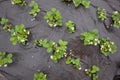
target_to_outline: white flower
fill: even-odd
[[[88,69],[85,69],[85,71],[88,71]]]
[[[53,56],[50,56],[51,59],[53,59]]]
[[[83,68],[80,68],[82,67],[78,68],[80,70]]]
[[[7,67],[7,64],[5,64],[4,67]]]

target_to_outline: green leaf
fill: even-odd
[[[76,8],[77,7],[82,3],[82,0],[73,0],[73,2]]]
[[[89,8],[90,4],[90,1],[88,0],[82,0],[82,4],[85,8]]]

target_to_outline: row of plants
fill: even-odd
[[[62,17],[60,13],[57,9],[54,8],[52,9],[46,13],[45,17],[43,17],[47,20],[47,24],[48,23],[50,27],[62,26]],[[32,10],[28,13],[34,17],[38,16],[37,15],[40,11],[40,9],[37,3],[38,2],[32,1],[31,1],[29,5],[32,9]],[[73,2],[75,6],[76,7],[77,7],[82,4],[84,6],[87,8],[89,8],[90,4],[90,1],[88,0],[64,0],[62,1],[69,2]],[[114,11],[116,12],[113,12],[112,19],[114,23],[113,22],[113,26],[116,28],[119,28],[120,26],[120,13],[118,11]],[[103,21],[107,18],[107,11],[106,10],[99,7],[97,9],[98,18]],[[23,0],[11,0],[12,4],[20,4],[24,6],[26,5],[26,2]],[[68,27],[66,28],[70,28],[70,29],[72,28]]]
[[[81,5],[85,7],[85,8],[89,8],[90,6],[90,0],[62,0],[65,2],[69,2],[67,3],[73,2],[75,6],[75,7],[79,7]]]
[[[98,66],[94,65],[89,69],[85,69],[85,73],[89,76],[90,76],[92,80],[97,80],[99,76],[98,76],[97,72],[99,72],[100,68]],[[40,73],[35,73],[34,76],[33,80],[47,80],[47,75],[42,72],[38,72]],[[79,60],[77,59],[73,59],[70,57],[69,56],[66,62],[66,64],[74,63],[73,64],[79,63]],[[79,65],[75,65],[74,67],[79,68]]]
[[[120,27],[120,13],[118,11],[114,11],[111,17],[113,21],[113,27],[118,28]],[[98,18],[103,21],[106,20],[107,16],[107,11],[105,9],[98,7],[97,10]]]
[[[115,53],[117,51],[117,47],[114,42],[110,41],[109,37],[99,39],[99,37],[98,30],[96,29],[94,29],[90,32],[85,32],[80,35],[80,39],[84,41],[84,45],[99,45],[101,53],[106,56],[108,56],[112,53]]]
[[[35,40],[34,43],[35,46],[41,46],[47,49],[47,52],[50,53],[52,52],[53,54],[49,57],[56,63],[61,59],[65,57],[67,57],[66,62],[66,64],[73,64],[75,68],[79,69],[80,71],[81,68],[80,63],[80,59],[79,58],[73,59],[73,58],[69,56],[68,58],[67,53],[66,51],[68,42],[66,41],[59,40],[58,44],[52,41],[49,41],[49,43],[46,39],[42,39],[40,40]]]
[[[62,17],[60,11],[55,8],[53,8],[49,11],[48,11],[44,17],[45,20],[46,18],[46,21],[50,27],[54,27],[59,26],[59,27],[63,25],[62,21]],[[73,21],[69,20],[65,23],[65,25],[67,28],[69,33],[74,33],[75,31],[75,25]]]

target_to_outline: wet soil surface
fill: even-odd
[[[99,66],[100,67],[99,78],[98,80],[113,80],[114,76],[116,75],[120,75],[120,42],[120,29],[110,28],[111,29],[106,29],[106,25],[110,27],[111,23],[110,17],[113,11],[118,10],[116,11],[120,11],[120,0],[91,0],[91,5],[89,9],[85,9],[84,7],[80,6],[79,8],[75,8],[73,4],[68,4],[61,2],[63,0],[35,0],[39,5],[41,9],[41,11],[38,15],[34,21],[32,21],[33,17],[29,14],[30,9],[28,6],[24,7],[19,6],[11,4],[10,0],[0,0],[0,17],[4,17],[8,18],[10,22],[14,25],[23,23],[27,29],[31,30],[31,34],[30,39],[27,46],[23,46],[18,44],[15,46],[12,45],[9,39],[10,39],[10,34],[0,28],[0,51],[4,51],[13,53],[14,57],[14,63],[5,68],[4,67],[0,68],[0,72],[2,76],[0,76],[0,80],[33,80],[33,76],[35,72],[37,72],[41,71],[47,74],[47,79],[50,80],[92,80],[87,76],[84,71],[85,68],[88,68],[95,64]],[[65,63],[65,59],[60,60],[59,63],[54,63],[50,58],[50,54],[47,54],[46,50],[42,47],[36,48],[33,47],[33,40],[36,39],[44,39],[44,38],[58,42],[59,39],[65,40],[69,41],[68,48],[68,55],[70,50],[72,50],[72,56],[81,58],[81,62],[82,68],[80,71],[75,69],[70,65],[66,65]],[[107,57],[103,56],[100,52],[98,46],[84,46],[82,41],[80,41],[79,37],[80,33],[87,31],[90,31],[96,27],[99,31],[100,37],[110,37],[110,39],[116,43],[118,49],[116,53]],[[70,20],[74,21],[76,25],[76,32],[72,34],[69,34],[64,25],[60,28],[50,28],[47,24],[43,17],[44,16],[46,11],[47,11],[54,7],[58,9],[59,9],[63,17],[63,23],[65,23],[65,21]],[[108,15],[109,18],[104,22],[100,21],[97,17],[96,10],[97,7],[101,7],[106,9],[109,14]],[[31,0],[26,0],[28,4],[29,4]]]

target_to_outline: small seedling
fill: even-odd
[[[107,18],[107,14],[106,10],[101,8],[97,8],[98,18],[103,21],[104,20]]]
[[[47,75],[42,72],[38,73],[35,73],[34,75],[34,79],[32,80],[47,80]]]
[[[40,11],[40,9],[37,3],[38,2],[32,1],[31,2],[29,6],[32,7],[32,10],[28,13],[34,17],[37,16],[37,15]]]
[[[112,53],[115,53],[117,49],[117,47],[114,42],[110,41],[109,38],[103,38],[101,39],[100,40],[100,49],[103,55],[104,53],[105,56],[109,56],[111,52]]]
[[[26,1],[24,0],[11,0],[11,3],[16,5],[20,5],[19,4],[23,6],[26,6]]]
[[[60,11],[55,8],[53,8],[49,11],[48,11],[44,17],[47,21],[48,25],[51,27],[62,26],[62,17],[60,12],[58,12]]]
[[[74,33],[75,31],[75,26],[74,22],[73,22],[69,20],[69,22],[68,20],[65,24],[69,32],[70,33]]]
[[[90,0],[73,0],[73,2],[76,8],[77,7],[80,5],[82,5],[86,8],[89,8],[90,4]]]
[[[81,70],[80,59],[78,58],[74,59],[70,57],[67,57],[66,62],[66,64],[73,64],[75,68],[78,68],[76,69]]]
[[[26,30],[23,24],[19,24],[21,25],[17,25],[16,24],[15,29],[11,29],[11,36],[10,40],[14,46],[15,45],[18,43],[22,43],[20,44],[25,45],[27,40],[28,40],[28,35],[31,33],[27,30]]]
[[[0,52],[0,68],[2,66],[7,67],[7,65],[13,62],[12,57],[13,57],[11,53],[8,53],[8,54],[5,52]]]
[[[97,80],[99,76],[97,74],[98,71],[100,70],[99,67],[98,67],[95,65],[93,65],[91,69],[85,69],[86,74],[92,78],[92,80]]]
[[[1,18],[0,23],[3,27],[4,30],[10,31],[11,29],[11,27],[12,25],[8,23],[8,19],[6,18]]]
[[[113,22],[114,22],[113,25],[115,28],[119,28],[120,26],[120,13],[117,11],[115,11],[112,16]]]
[[[99,44],[99,38],[98,40],[99,34],[98,36],[98,31],[99,30],[95,29],[90,32],[85,32],[80,35],[80,39],[83,40],[84,40],[84,45],[91,45],[91,44],[95,45]]]

